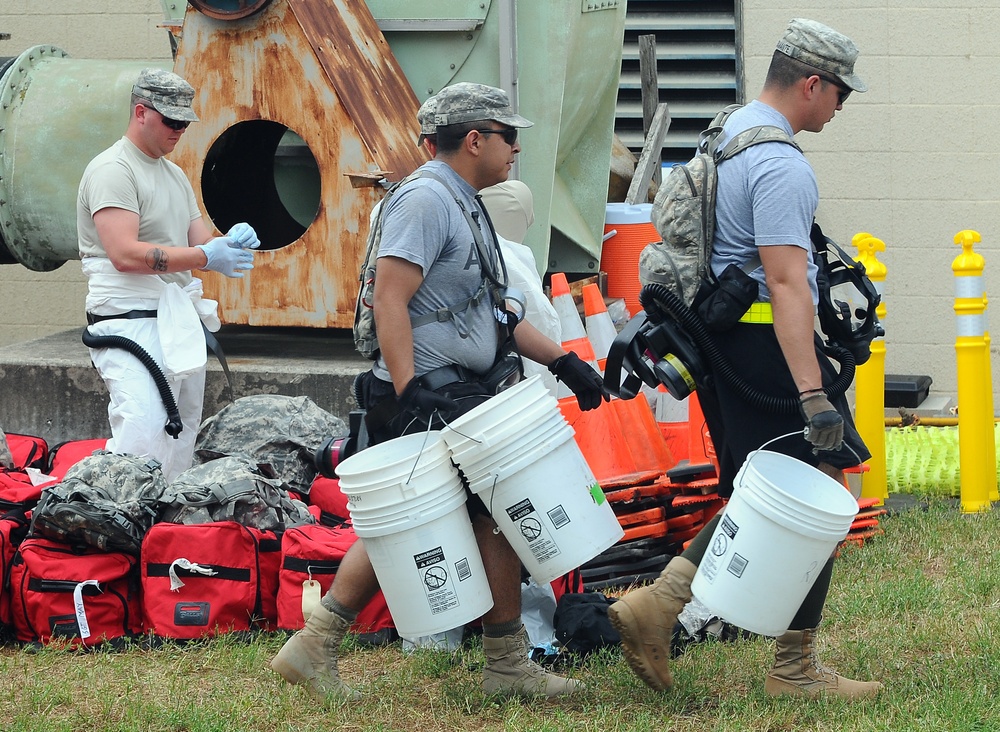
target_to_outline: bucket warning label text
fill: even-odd
[[[420,576],[432,615],[440,614],[459,606],[459,599],[454,587],[448,568],[443,548],[439,547],[414,555],[415,564]]]
[[[738,578],[742,576],[747,566],[748,562],[746,558],[735,552],[729,563],[727,570],[732,574]]]
[[[709,547],[704,556],[699,566],[699,571],[704,579],[710,584],[714,582],[720,569],[723,558],[729,550],[732,544],[730,534],[723,525],[724,519],[716,529],[710,541]]]
[[[725,533],[730,539],[735,539],[739,529],[738,525],[727,515],[723,515],[720,525],[721,531]]]
[[[561,553],[557,545],[548,529],[540,518],[530,499],[524,499],[506,508],[506,512],[514,526],[527,543],[536,561],[541,564]],[[553,509],[560,521],[559,526],[567,524],[569,519],[561,507]],[[555,525],[551,511],[548,515]]]

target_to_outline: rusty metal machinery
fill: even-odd
[[[174,69],[197,89],[194,105],[203,121],[189,128],[171,157],[194,181],[204,209],[220,231],[243,219],[255,226],[266,250],[260,252],[252,276],[235,281],[209,273],[203,277],[208,295],[219,301],[223,321],[255,325],[345,327],[353,322],[358,263],[363,257],[369,212],[383,192],[379,179],[399,180],[427,159],[415,145],[417,98],[365,5],[345,0],[273,2],[247,20],[228,23],[188,9]]]
[[[200,12],[207,16],[220,20],[238,20],[249,16],[259,11],[269,4],[272,0],[190,0],[190,4]]]
[[[537,123],[525,136],[519,175],[534,191],[536,221],[527,241],[540,261],[565,271],[592,271],[599,260],[624,18],[624,0],[547,0],[543,3],[499,0],[365,0],[192,0],[163,3],[176,52],[173,70],[193,83],[200,123],[190,126],[170,158],[187,172],[208,222],[221,231],[244,219],[256,228],[263,243],[252,276],[237,281],[205,274],[206,295],[219,300],[223,322],[235,324],[346,328],[352,324],[358,264],[362,258],[370,211],[389,182],[399,180],[426,159],[416,144],[416,110],[421,100],[455,81],[476,81],[510,88],[523,113]],[[78,182],[88,161],[125,132],[130,87],[141,68],[163,63],[78,60],[52,46],[37,46],[12,59],[0,59],[0,263],[17,263],[44,272],[77,257],[75,205]]]

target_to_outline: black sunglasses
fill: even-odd
[[[820,79],[834,85],[838,88],[838,104],[843,105],[851,94],[853,90],[844,86],[842,82],[833,78],[820,74],[816,74]]]
[[[504,141],[507,145],[512,146],[516,143],[518,135],[518,128],[506,128],[504,129],[477,129],[476,131],[482,134],[496,134],[501,135]]]
[[[190,125],[190,121],[172,119],[165,116],[157,110],[146,105],[142,105],[147,109],[151,109],[159,115],[163,124],[174,131],[180,131],[185,129]]]
[[[190,125],[190,121],[172,119],[161,115],[161,119],[164,125],[173,130],[178,131],[184,130]]]

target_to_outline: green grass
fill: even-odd
[[[820,638],[822,660],[851,677],[882,679],[887,688],[881,697],[855,705],[837,700],[771,699],[762,690],[773,647],[766,639],[695,644],[674,664],[675,688],[663,694],[647,689],[631,672],[615,648],[593,655],[575,673],[589,685],[580,696],[557,702],[508,700],[486,697],[480,689],[481,647],[474,641],[455,655],[430,650],[404,655],[397,644],[379,650],[346,646],[340,665],[343,677],[365,694],[362,702],[321,710],[301,690],[284,684],[266,665],[283,641],[283,636],[262,636],[249,642],[226,637],[199,644],[117,652],[71,652],[49,648],[36,653],[11,646],[0,649],[0,696],[5,702],[0,728],[13,732],[81,732],[85,730],[183,732],[375,730],[440,730],[595,731],[654,730],[666,732],[721,731],[1000,730],[1000,558],[996,538],[1000,533],[1000,511],[963,516],[952,502],[932,502],[927,510],[914,509],[881,519],[884,533],[861,548],[846,548],[838,564]]]

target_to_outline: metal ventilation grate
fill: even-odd
[[[662,154],[663,162],[686,161],[693,156],[698,135],[721,108],[742,98],[740,49],[736,0],[703,0],[694,2],[677,0],[629,0],[626,21],[615,130],[620,139],[638,155],[643,139],[638,37],[654,33],[656,42],[659,101],[668,103],[672,120]]]

